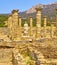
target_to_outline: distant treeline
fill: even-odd
[[[50,26],[51,24],[51,22],[56,22],[56,19],[51,19],[47,18],[47,26]],[[29,18],[25,19],[22,19],[22,26],[24,26],[24,23],[27,22],[30,27],[30,22]],[[35,26],[36,26],[37,23],[36,18],[33,18],[33,22],[32,25]],[[42,26],[44,26],[44,18],[42,16],[41,25]]]
[[[5,22],[3,21],[7,20],[8,16],[0,14],[0,27],[4,27],[5,26]]]
[[[4,27],[5,26],[5,22],[3,21],[5,21],[9,18],[7,17],[9,16],[5,15],[0,14],[0,27]],[[30,27],[30,22],[29,18],[25,18],[27,19],[22,19],[22,26],[24,26],[24,23],[27,22]],[[55,22],[57,20],[55,19],[51,19],[47,18],[47,25],[51,26],[50,25],[48,22]],[[33,24],[32,22],[33,26],[36,26],[36,18],[33,18]],[[42,25],[41,23],[42,27],[44,24],[44,20],[42,16],[42,23],[41,21]]]

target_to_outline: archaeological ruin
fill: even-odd
[[[36,21],[36,25],[37,26],[33,27],[33,19],[31,15],[29,18],[30,27],[26,21],[25,22],[24,26],[22,28],[22,18],[23,17],[19,16],[19,14],[18,10],[13,10],[10,15],[9,15],[7,20],[5,21],[5,25],[7,25],[6,29],[4,28],[0,28],[0,65],[57,65],[57,21],[55,22],[50,23],[50,26],[47,25],[48,21],[47,23],[47,18],[46,14],[44,17],[43,15],[44,21],[44,26],[41,26],[42,20],[41,22],[42,16],[42,12],[41,14],[42,9],[41,7],[37,7],[36,9],[35,7],[36,13],[36,19],[35,23]],[[57,18],[57,13],[56,15]],[[56,11],[57,12],[57,8]]]

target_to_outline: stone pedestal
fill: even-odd
[[[40,37],[41,25],[41,12],[42,8],[40,7],[34,9],[36,9],[36,20],[37,18],[36,27],[36,38],[40,38],[41,36]]]

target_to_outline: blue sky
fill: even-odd
[[[47,4],[55,2],[57,2],[57,0],[0,0],[0,13],[9,13],[14,9],[19,9],[20,11],[24,11],[30,8],[35,5],[40,3],[43,4]]]

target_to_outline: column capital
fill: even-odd
[[[47,18],[47,16],[44,16],[44,18]]]
[[[17,12],[17,14],[19,10],[13,10],[12,13],[13,13]]]
[[[19,18],[22,18],[20,15]]]
[[[54,10],[56,10],[56,14],[57,14],[57,8]],[[57,15],[56,15],[56,16],[57,16]]]
[[[11,17],[12,15],[13,14],[9,14],[8,17]]]
[[[32,16],[28,17],[31,18],[32,18]]]
[[[42,9],[42,7],[38,6],[40,7],[36,7],[35,10],[37,11],[41,11]]]
[[[55,10],[57,11],[57,7]]]

